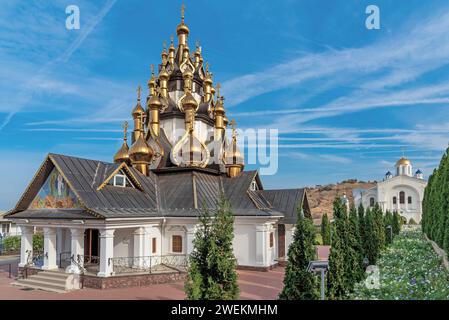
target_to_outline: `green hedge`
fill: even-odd
[[[3,239],[3,251],[4,253],[13,252],[19,252],[21,247],[21,237],[19,236],[10,236]],[[38,233],[33,235],[33,250],[38,251],[36,250],[42,251],[43,249],[43,234]]]

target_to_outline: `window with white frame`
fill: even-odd
[[[108,184],[111,185],[118,187],[134,187],[130,180],[123,171],[121,171],[115,175],[114,176],[113,178],[109,180]]]

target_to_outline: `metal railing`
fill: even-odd
[[[90,265],[99,265],[100,261],[100,257],[99,256],[83,255],[77,255],[77,263],[83,266]]]
[[[70,265],[71,263],[71,256],[72,258],[71,252],[61,252],[59,255],[59,268],[64,268]]]
[[[175,270],[178,271],[187,271],[188,259],[187,255],[156,255],[154,256],[128,257],[121,257],[109,258],[108,263],[112,268],[114,274],[133,273],[161,273]]]

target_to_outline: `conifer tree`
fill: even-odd
[[[312,273],[307,270],[310,261],[315,260],[316,256],[316,252],[314,244],[315,232],[312,219],[304,216],[302,212],[298,210],[298,215],[295,232],[294,231],[293,241],[290,246],[288,252],[288,261],[284,279],[284,287],[279,296],[279,299],[286,300],[313,300],[318,299],[318,295],[316,278]]]
[[[345,230],[346,224],[346,208],[342,203],[340,199],[336,198],[333,203],[333,212],[335,227],[335,231],[332,237],[332,244],[329,257],[329,268],[327,276],[327,280],[328,294],[330,299],[344,299],[348,293],[348,279],[347,275],[348,269],[347,264],[347,260],[345,256],[347,251],[346,240],[346,234]]]
[[[399,213],[396,211],[394,211],[393,214],[393,221],[392,225],[393,229],[393,233],[394,235],[398,235],[400,233],[401,227],[401,221]]]
[[[394,234],[393,236],[393,214],[388,210],[387,210],[384,216],[385,234],[386,243],[391,245]]]
[[[359,236],[361,243],[361,252],[363,259],[366,255],[366,251],[365,234],[365,228],[366,230],[365,223],[365,211],[363,206],[362,203],[360,203],[357,210],[358,218],[359,232]]]
[[[222,195],[218,202],[217,208],[212,219],[208,210],[204,208],[200,221],[201,226],[197,232],[194,242],[194,249],[190,257],[189,264],[188,275],[185,284],[185,288],[187,299],[192,300],[226,300],[237,299],[239,295],[239,288],[237,282],[237,277],[236,268],[237,262],[233,252],[232,243],[234,235],[233,227],[234,217],[228,203]]]
[[[370,264],[375,264],[377,260],[377,257],[379,253],[379,245],[378,241],[377,232],[374,219],[374,212],[369,207],[365,214],[365,239],[364,241],[366,245],[366,250],[365,254]]]
[[[358,212],[354,205],[351,205],[349,215],[349,221],[347,229],[348,233],[349,255],[349,261],[348,265],[350,268],[350,282],[349,280],[351,290],[355,284],[363,278],[364,271],[363,268],[363,253],[359,227]]]
[[[378,250],[379,254],[380,252],[383,248],[385,248],[386,243],[384,222],[383,213],[378,203],[375,204],[373,211],[374,223],[378,246]]]
[[[321,230],[322,244],[325,245],[330,245],[331,243],[331,228],[327,213],[324,213],[322,217],[321,224]]]

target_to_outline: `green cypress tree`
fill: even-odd
[[[321,230],[322,244],[325,245],[330,245],[331,243],[331,228],[327,213],[324,213],[322,217],[321,224]]]
[[[237,281],[238,277],[236,271],[237,262],[233,252],[232,243],[234,235],[233,226],[234,220],[234,216],[227,201],[222,195],[218,202],[217,208],[214,213],[214,220],[210,219],[210,215],[207,209],[203,209],[204,212],[200,220],[201,226],[196,235],[194,242],[194,249],[191,255],[188,275],[185,284],[185,290],[188,299],[194,300],[198,299],[205,300],[230,300],[237,299],[239,295],[239,289]]]
[[[332,244],[329,257],[329,270],[327,276],[328,295],[330,299],[344,299],[348,293],[348,282],[347,273],[348,269],[347,264],[347,260],[345,256],[347,251],[346,240],[346,234],[345,230],[346,224],[346,208],[342,203],[340,199],[336,198],[333,204],[333,212],[335,227],[335,231],[332,237]]]
[[[347,236],[349,248],[348,253],[348,260],[349,260],[347,265],[350,269],[348,270],[349,280],[349,285],[351,291],[355,284],[360,281],[363,277],[364,272],[363,267],[363,253],[359,229],[358,212],[353,204],[350,208],[349,218],[347,230],[348,230]]]
[[[394,234],[393,236],[393,214],[388,210],[387,210],[384,216],[385,234],[386,243],[391,245]]]
[[[286,300],[313,300],[318,299],[319,295],[318,295],[316,278],[312,273],[307,270],[309,262],[316,259],[316,252],[314,244],[315,233],[315,229],[311,218],[305,217],[298,209],[298,218],[296,224],[296,228],[293,237],[293,241],[290,246],[288,252],[288,261],[285,273],[284,282],[284,287],[279,296],[279,299]]]
[[[398,235],[400,233],[401,227],[401,221],[399,213],[396,211],[394,211],[393,214],[393,221],[392,225],[393,229],[393,233],[394,235]]]
[[[362,252],[361,253],[364,258],[366,256],[366,252],[365,233],[365,211],[363,206],[362,203],[360,203],[357,210],[358,215],[359,235],[360,233],[359,237],[361,242],[361,248]]]
[[[372,265],[376,263],[379,251],[379,246],[378,241],[377,232],[374,219],[374,211],[368,208],[365,214],[365,239],[364,241],[366,245],[366,250],[365,254],[370,264]]]
[[[372,216],[374,217],[375,233],[377,238],[378,250],[378,254],[384,248],[385,248],[386,243],[384,222],[383,213],[378,203],[375,204],[373,211],[374,215]]]

